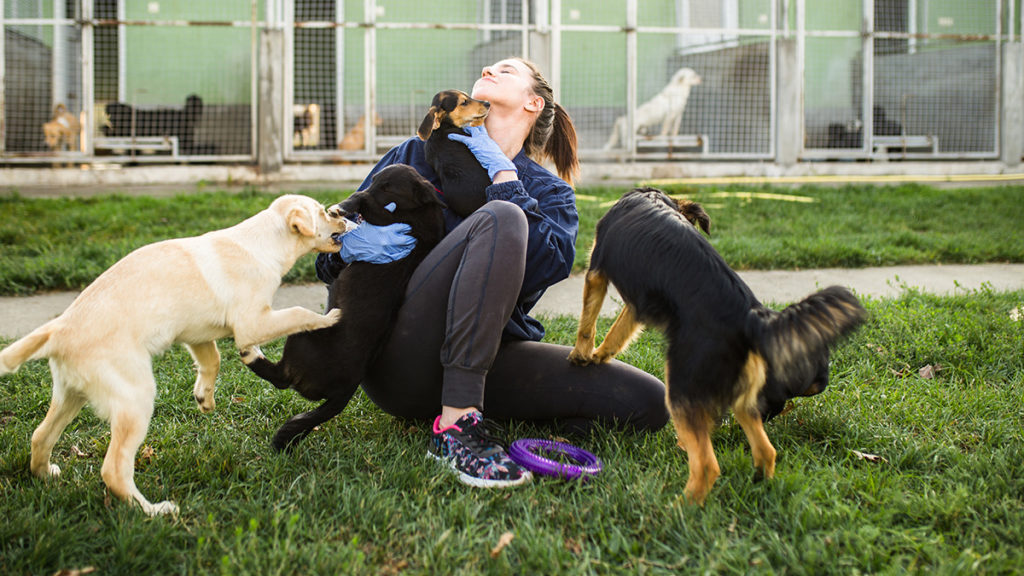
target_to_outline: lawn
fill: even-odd
[[[179,518],[149,518],[106,494],[98,471],[110,437],[108,427],[87,410],[72,424],[54,451],[63,476],[45,483],[28,473],[29,437],[49,406],[49,372],[44,362],[31,362],[0,384],[0,574],[42,574],[94,567],[97,574],[629,574],[736,573],[839,574],[862,573],[1014,574],[1024,565],[1024,320],[1024,292],[981,290],[942,298],[908,290],[900,299],[864,299],[871,320],[833,354],[832,386],[822,395],[797,401],[795,409],[766,427],[780,455],[775,479],[755,483],[744,432],[729,418],[713,436],[723,475],[702,509],[681,499],[688,468],[669,426],[655,434],[633,436],[602,429],[570,440],[599,455],[605,472],[586,484],[544,479],[511,491],[466,489],[424,457],[428,425],[387,417],[362,395],[291,454],[272,453],[268,440],[284,418],[311,406],[291,391],[278,391],[247,372],[226,340],[216,412],[204,416],[193,406],[191,358],[177,347],[154,361],[160,392],[146,447],[138,457],[137,483],[150,500],[173,499],[182,508]],[[1020,189],[942,190],[914,186],[895,188],[704,189],[679,190],[704,203],[712,217],[716,245],[731,262],[758,267],[1006,260],[1022,262]],[[97,240],[93,261],[165,235],[179,235],[185,223],[196,232],[225,224],[268,203],[264,194],[202,194],[163,201],[119,197],[93,201],[0,200],[1,277],[8,292],[32,292],[27,278],[7,285],[12,253],[29,252],[11,220],[60,208],[77,224],[48,230],[47,249],[72,254]],[[621,358],[654,374],[662,374],[664,342],[657,333],[647,332]],[[620,189],[594,189],[579,193],[585,231]],[[575,338],[573,317],[544,318],[550,341],[568,344]],[[513,423],[511,437],[550,437],[549,429]],[[813,198],[808,203],[741,195],[774,193]],[[496,549],[506,531],[514,535],[510,545]],[[895,249],[892,238],[918,238]],[[280,353],[280,343],[267,347],[268,355]]]
[[[932,263],[1024,262],[1024,200],[1024,186],[965,189],[940,189],[916,185],[888,186],[850,186],[836,187],[678,187],[665,190],[702,202],[712,218],[712,242],[735,269],[759,269],[878,266],[882,265]],[[0,196],[0,295],[27,294],[45,290],[80,289],[129,251],[141,245],[172,237],[194,235],[231,225],[268,206],[273,196],[249,189],[241,194],[201,190],[170,197],[106,196],[85,198],[27,199],[16,195]],[[581,189],[576,197],[581,219],[574,270],[584,270],[597,219],[625,189],[597,187]],[[313,258],[304,258],[286,278],[286,282],[314,282]],[[337,202],[352,191],[307,191],[326,204]]]

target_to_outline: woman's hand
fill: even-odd
[[[385,264],[407,257],[415,247],[416,239],[408,234],[412,228],[406,223],[396,223],[384,226],[375,226],[365,222],[354,230],[342,236],[342,246],[340,252],[341,259],[348,263],[359,261],[377,264]]]
[[[477,127],[465,127],[468,136],[456,133],[449,134],[449,140],[461,142],[466,145],[486,171],[492,182],[512,180],[517,172],[515,165],[504,153],[493,139],[488,135],[485,127],[481,125]],[[510,170],[511,174],[499,174]]]

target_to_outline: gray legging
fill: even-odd
[[[488,418],[556,423],[568,430],[587,430],[593,421],[636,430],[658,430],[668,421],[664,386],[658,378],[618,360],[600,366],[576,367],[567,360],[570,347],[532,341],[502,340],[502,330],[510,317],[523,281],[528,231],[525,215],[516,204],[494,200],[472,214],[443,239],[420,264],[411,279],[391,337],[362,385],[368,397],[387,413],[403,418],[434,419],[443,405],[480,408]]]

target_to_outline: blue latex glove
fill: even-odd
[[[416,245],[416,239],[408,234],[412,228],[406,223],[396,223],[384,226],[375,226],[365,222],[354,230],[345,234],[342,238],[342,246],[339,254],[342,260],[348,263],[359,261],[377,264],[385,264],[399,260],[409,255]]]
[[[494,140],[490,138],[485,127],[481,125],[476,127],[471,126],[464,128],[470,136],[454,133],[447,135],[450,140],[461,142],[467,146],[487,172],[492,182],[497,172],[509,170],[517,172],[516,168],[511,159],[506,156]]]

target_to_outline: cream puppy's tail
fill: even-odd
[[[24,362],[31,360],[45,357],[47,354],[44,348],[57,326],[57,320],[53,320],[36,329],[26,336],[0,351],[0,376],[15,372]]]

